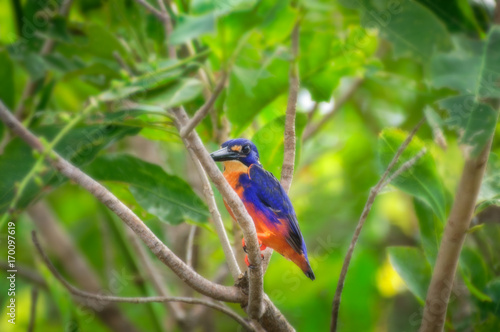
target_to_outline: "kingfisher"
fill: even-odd
[[[306,245],[300,230],[295,211],[287,194],[275,176],[263,168],[259,160],[259,153],[254,143],[247,139],[239,138],[227,141],[221,145],[221,149],[210,154],[214,161],[223,163],[224,168],[223,175],[233,189],[237,193],[254,222],[261,251],[269,247],[296,264],[309,279],[314,280],[315,276],[309,263]],[[231,210],[224,200],[226,208],[232,217],[236,220]],[[249,264],[247,255],[245,261],[248,266]],[[242,243],[245,251],[245,243],[243,238]]]

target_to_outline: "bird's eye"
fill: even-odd
[[[247,154],[249,154],[251,150],[250,146],[249,145],[245,145],[242,149],[242,151],[241,149],[242,153]]]

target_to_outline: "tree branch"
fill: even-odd
[[[35,287],[33,287],[31,293],[31,300],[30,315],[29,324],[27,330],[28,332],[32,332],[35,330],[36,314],[36,310],[38,295],[38,289]]]
[[[205,148],[199,136],[194,130],[183,139],[188,149],[192,149],[195,154],[204,168],[207,174],[215,185],[232,211],[243,231],[244,236],[248,252],[248,257],[250,262],[253,267],[249,269],[249,288],[248,313],[251,318],[260,318],[262,314],[263,286],[263,279],[262,262],[260,254],[260,249],[257,238],[256,230],[252,220],[239,197],[229,185]],[[172,110],[176,118],[179,130],[190,121],[186,113],[182,108],[178,107]]]
[[[45,242],[56,256],[70,277],[82,288],[89,291],[99,291],[102,287],[99,278],[88,262],[75,245],[74,242],[57,221],[52,212],[44,202],[38,202],[30,207],[27,211],[35,226],[42,235]],[[98,306],[93,302],[85,301],[80,304],[88,307],[98,314],[100,319],[113,330],[135,332],[136,328],[114,304],[107,304]]]
[[[333,108],[327,113],[323,117],[320,121],[315,124],[308,124],[304,130],[303,139],[304,142],[311,138],[313,136],[334,116],[353,95],[361,85],[365,79],[357,77],[353,82],[351,86],[346,90],[344,94],[338,97],[335,101]]]
[[[197,225],[191,225],[190,228],[186,244],[186,257],[185,261],[188,266],[193,267],[193,261],[192,263],[193,258],[193,254],[194,240],[196,233],[197,229]]]
[[[126,228],[127,235],[131,242],[132,246],[137,254],[149,280],[152,282],[153,286],[158,294],[163,297],[168,297],[170,296],[169,292],[161,278],[161,274],[157,270],[152,261],[143,247],[140,242],[137,236],[130,228]],[[176,321],[182,325],[186,318],[186,314],[182,308],[176,303],[170,302],[165,302],[166,306],[172,313]]]
[[[159,19],[160,21],[164,22],[165,18],[163,13],[159,10],[154,7],[148,2],[145,0],[135,0],[135,1],[149,12]]]
[[[241,273],[229,240],[219,211],[215,199],[213,191],[206,173],[192,149],[189,148],[189,143],[184,140],[185,144],[194,164],[198,171],[203,188],[203,193],[210,211],[215,228],[223,249],[228,266],[234,281],[237,281]]]
[[[296,137],[295,128],[296,106],[299,87],[298,66],[299,30],[300,26],[300,22],[296,22],[291,35],[291,47],[292,59],[290,60],[289,81],[289,92],[287,104],[285,124],[284,135],[284,156],[281,173],[281,184],[287,193],[289,191],[293,177],[296,148]]]
[[[161,19],[163,23],[164,26],[165,40],[167,46],[168,54],[169,58],[174,59],[177,57],[175,46],[171,45],[170,46],[169,39],[171,34],[173,30],[173,27],[172,20],[169,14],[165,5],[164,0],[157,0],[157,2],[163,15],[163,19]]]
[[[467,158],[465,163],[453,206],[441,240],[437,258],[429,287],[427,293],[422,321],[420,332],[437,332],[443,330],[449,300],[461,250],[473,215],[477,198],[486,166],[492,142],[491,138],[480,155],[476,158]]]
[[[180,136],[185,137],[201,122],[208,113],[217,99],[220,94],[223,90],[226,82],[227,76],[226,72],[223,72],[219,82],[218,83],[212,94],[206,102],[194,115],[185,126],[182,127],[180,131]]]
[[[254,331],[253,327],[236,313],[227,307],[221,304],[207,300],[187,297],[172,297],[168,296],[146,297],[124,297],[103,295],[84,291],[77,288],[72,285],[62,277],[43,250],[34,231],[32,233],[32,240],[44,263],[58,281],[72,294],[79,297],[96,300],[101,303],[112,302],[139,303],[143,303],[158,302],[162,303],[167,302],[179,302],[191,304],[199,304],[207,306],[217,310],[227,315],[249,330]]]
[[[50,156],[45,159],[57,170],[67,177],[79,184],[117,215],[121,219],[131,228],[162,262],[168,266],[187,284],[197,291],[214,299],[230,302],[235,302],[242,303],[246,302],[247,298],[237,287],[229,287],[216,284],[206,279],[191,269],[166,246],[155,235],[132,211],[103,186],[97,182],[67,161],[55,152],[51,152]],[[0,101],[0,117],[6,125],[9,128],[34,149],[44,153],[44,148],[40,140],[27,129],[8,111],[4,105]]]
[[[347,272],[352,256],[353,252],[362,229],[377,195],[389,181],[385,181],[388,177],[392,169],[398,161],[400,156],[409,144],[416,133],[423,123],[425,119],[422,119],[410,133],[403,143],[401,145],[379,181],[370,191],[370,193],[361,215],[359,219],[343,263],[332,305],[332,319],[330,329],[333,332],[337,331],[338,316],[340,305],[341,297]],[[423,152],[421,151],[409,161],[402,165],[393,175],[389,177],[391,181],[397,176],[410,167],[425,153],[424,149]]]

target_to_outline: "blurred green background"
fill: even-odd
[[[1,0],[0,5],[0,99],[33,131],[50,142],[77,115],[83,119],[63,137],[55,149],[102,183],[134,210],[168,247],[184,259],[188,236],[194,225],[193,267],[202,275],[230,286],[223,253],[206,208],[198,176],[166,109],[182,105],[191,115],[201,106],[226,71],[228,76],[227,86],[197,130],[210,152],[227,138],[242,137],[252,139],[259,149],[263,166],[279,178],[283,156],[284,117],[287,103],[291,32],[295,22],[300,22],[298,67],[301,87],[297,105],[297,159],[290,193],[308,249],[316,280],[311,283],[295,265],[274,253],[264,281],[265,291],[297,331],[325,331],[331,323],[331,305],[342,263],[366,199],[400,143],[423,117],[426,121],[400,162],[407,161],[425,146],[427,154],[378,196],[356,247],[347,277],[341,305],[339,331],[416,331],[421,323],[422,307],[443,228],[461,172],[464,155],[485,146],[484,132],[496,134],[471,233],[467,238],[448,312],[446,329],[450,331],[500,331],[500,215],[495,205],[500,204],[500,148],[494,112],[479,113],[469,98],[481,94],[480,81],[486,77],[497,81],[500,46],[500,29],[491,29],[495,6],[494,1],[417,1],[379,0],[339,1],[171,0],[168,8],[174,31],[167,37],[162,22],[135,1],[74,0],[65,16],[58,1]],[[16,263],[19,269],[16,292],[17,318],[15,327],[7,322],[7,225],[1,228],[0,331],[25,331],[29,327],[32,289],[38,289],[34,331],[113,331],[106,319],[74,301],[38,259],[31,241],[31,230],[38,230],[43,244],[58,269],[73,284],[84,287],[68,263],[76,260],[67,251],[71,246],[87,264],[84,270],[95,277],[103,293],[125,296],[151,296],[157,293],[122,222],[82,188],[54,173],[47,163],[35,167],[35,175],[20,194],[18,188],[39,157],[0,123],[0,212],[16,222]],[[222,313],[207,310],[192,327],[178,325],[170,307],[162,304],[120,304],[115,307],[138,331],[234,331],[242,328]],[[160,277],[172,295],[197,296],[148,251]],[[241,235],[215,193],[231,241],[240,249]],[[98,107],[87,114],[80,114],[90,96],[98,100]],[[190,314],[196,314],[199,307],[180,305]],[[333,111],[331,118],[317,130],[312,129]],[[168,58],[168,47],[175,48],[178,59]],[[49,39],[55,42],[49,52],[42,52]],[[244,315],[238,305],[230,306]],[[157,9],[159,3],[146,0]]]

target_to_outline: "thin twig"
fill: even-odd
[[[199,304],[207,306],[217,310],[227,315],[232,318],[244,327],[251,331],[254,330],[252,326],[236,313],[222,304],[207,300],[194,298],[184,297],[156,296],[158,297],[124,297],[103,295],[84,291],[79,289],[72,285],[62,277],[44,251],[39,242],[37,237],[36,232],[32,231],[32,240],[38,252],[44,263],[51,272],[54,277],[72,294],[76,296],[95,300],[101,303],[112,302],[138,303],[165,302],[179,302],[191,304]]]
[[[47,245],[55,255],[70,277],[83,289],[93,292],[103,289],[98,275],[89,264],[84,255],[80,252],[72,239],[55,217],[49,207],[43,201],[39,201],[28,209],[28,213],[34,224],[41,234]],[[95,302],[89,301],[86,299],[80,299],[79,303],[95,312],[98,317],[112,330],[134,332],[139,331],[115,304],[110,304],[97,306]]]
[[[416,155],[409,160],[402,164],[399,169],[398,169],[382,184],[381,188],[385,187],[395,179],[407,170],[414,166],[417,161],[428,151],[425,147],[419,151]]]
[[[170,295],[168,290],[164,282],[161,277],[161,275],[157,269],[142,245],[139,240],[137,236],[130,228],[126,228],[127,236],[131,242],[132,246],[140,261],[144,269],[149,280],[152,282],[153,286],[158,294],[163,297],[169,297]],[[176,321],[180,322],[182,324],[186,318],[186,314],[182,308],[175,303],[165,302],[167,309],[171,310]]]
[[[171,17],[165,5],[164,0],[157,0],[157,2],[163,15],[163,19],[162,20],[164,27],[165,40],[165,44],[167,45],[168,54],[169,58],[174,59],[177,57],[175,46],[169,43],[169,39],[171,35],[173,30],[173,26]]]
[[[222,74],[219,82],[214,90],[212,94],[206,102],[194,115],[189,121],[180,131],[180,136],[185,137],[203,120],[210,110],[220,94],[223,90],[225,85],[227,76],[226,72],[222,72]]]
[[[118,51],[113,51],[112,55],[123,70],[125,70],[130,76],[134,75],[134,71],[131,69],[123,58]]]
[[[246,302],[247,298],[238,288],[219,285],[212,282],[203,277],[191,269],[164,244],[155,235],[130,209],[113,195],[110,191],[53,151],[47,160],[53,167],[64,175],[77,183],[89,192],[112,211],[131,228],[162,262],[168,266],[187,284],[197,291],[214,299],[219,300],[242,303]],[[10,129],[35,150],[44,151],[44,147],[38,138],[22,125],[7,109],[0,101],[0,117],[6,125]]]
[[[9,205],[8,212],[2,215],[0,219],[0,229],[1,229],[15,209],[29,183],[36,177],[40,170],[46,157],[74,126],[79,123],[82,118],[97,107],[93,99],[91,99],[89,105],[81,112],[75,116],[64,126],[47,146],[31,168],[28,173],[21,181],[17,187],[14,196]],[[3,105],[0,100],[0,107]]]
[[[256,230],[253,221],[246,210],[241,200],[227,182],[204,146],[197,132],[193,131],[185,137],[185,141],[195,154],[204,168],[207,174],[215,185],[232,211],[242,229],[247,248],[249,261],[252,266],[249,270],[249,297],[247,311],[251,319],[260,318],[263,312],[263,279],[262,260],[260,254],[260,249],[257,238]],[[179,128],[187,123],[190,120],[183,108],[178,107],[172,110],[177,120],[177,124]]]
[[[143,7],[149,12],[155,16],[161,21],[163,22],[165,18],[163,13],[159,10],[154,7],[145,0],[134,0]]]
[[[189,267],[193,267],[192,261],[193,257],[193,252],[194,240],[197,229],[197,226],[193,225],[191,225],[190,230],[188,236],[186,247],[186,263]]]
[[[33,287],[31,293],[31,299],[30,316],[29,325],[27,331],[29,332],[33,332],[35,327],[36,317],[36,311],[38,295],[38,289],[35,287]]]
[[[344,260],[338,282],[332,305],[332,318],[330,330],[333,332],[337,331],[338,316],[340,305],[341,297],[347,272],[352,256],[355,247],[361,231],[377,195],[388,182],[385,181],[388,177],[392,169],[398,161],[400,156],[409,144],[414,136],[426,119],[422,119],[415,127],[401,145],[377,184],[370,190],[370,193],[355,230],[349,247]],[[401,167],[410,167],[418,160],[414,158]],[[421,153],[419,152],[416,157],[421,157]],[[403,172],[395,171],[399,175]],[[390,177],[391,181],[394,178]]]
[[[322,119],[318,122],[314,124],[308,124],[304,130],[303,139],[304,142],[311,138],[313,136],[334,116],[352,96],[362,84],[365,78],[356,78],[353,82],[351,86],[346,90],[344,94],[338,97],[335,101],[334,105],[330,111],[324,115]]]
[[[290,188],[293,177],[296,148],[296,137],[295,128],[296,106],[299,87],[298,66],[299,33],[300,22],[297,21],[294,26],[291,36],[291,47],[292,59],[290,60],[289,79],[289,90],[286,113],[284,135],[284,156],[281,173],[281,183],[285,191],[288,192]]]
[[[17,276],[27,280],[27,281],[32,283],[36,286],[45,289],[47,288],[47,284],[44,278],[36,271],[28,267],[17,264],[16,263]],[[0,269],[4,270],[8,270],[9,268],[9,263],[6,261],[0,261]]]
[[[219,210],[218,210],[213,191],[206,173],[192,149],[189,148],[189,143],[185,142],[188,151],[197,170],[201,180],[203,189],[203,193],[211,214],[213,223],[220,242],[230,271],[234,281],[237,281],[241,273],[236,259],[227,235]]]

